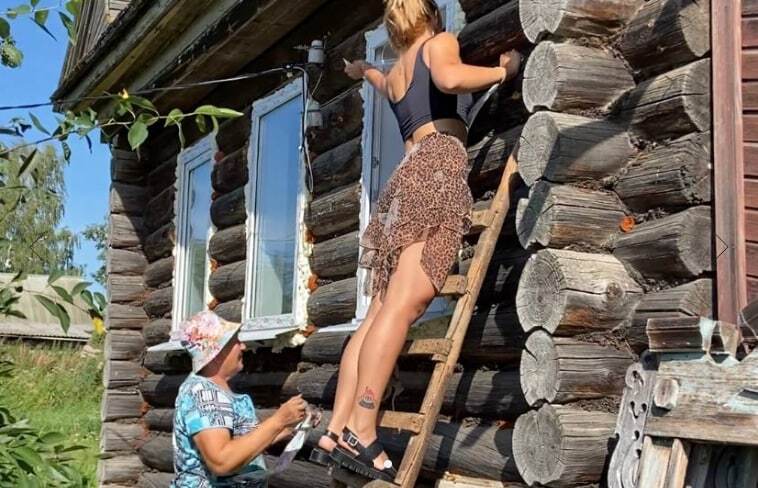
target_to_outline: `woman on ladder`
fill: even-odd
[[[501,55],[498,67],[479,67],[462,63],[455,35],[443,32],[441,14],[434,0],[386,0],[384,19],[391,46],[400,56],[387,75],[363,61],[348,63],[344,71],[353,79],[365,79],[388,100],[397,118],[405,146],[405,156],[383,189],[361,241],[360,265],[371,270],[369,289],[372,301],[363,323],[350,340],[342,356],[332,419],[314,454],[314,460],[335,462],[366,477],[391,481],[396,477],[396,471],[377,439],[376,427],[379,405],[410,327],[423,313],[441,288],[457,256],[462,237],[469,231],[472,199],[467,180],[469,170],[466,148],[467,127],[457,112],[457,95],[479,91],[512,78],[518,71],[522,55],[514,51]]]

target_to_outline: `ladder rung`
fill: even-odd
[[[390,411],[388,410],[379,412],[379,418],[378,425],[382,427],[402,430],[417,434],[420,432],[423,425],[424,415],[417,413]]]
[[[444,296],[460,296],[466,293],[467,279],[464,275],[451,275],[447,277],[447,278],[442,288],[439,293],[439,295]]]
[[[481,210],[476,210],[472,212],[472,224],[471,228],[469,232],[470,235],[477,234],[482,232],[491,225],[493,218],[494,214],[488,209],[483,209]]]
[[[420,355],[427,356],[431,355],[435,357],[446,357],[450,350],[451,346],[451,340],[444,338],[437,338],[433,339],[418,339],[407,343],[403,352],[407,355]]]

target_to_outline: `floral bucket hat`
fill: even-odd
[[[173,339],[178,340],[189,353],[192,359],[192,369],[194,373],[198,372],[218,355],[240,329],[241,324],[227,321],[210,311],[203,311],[182,322]]]

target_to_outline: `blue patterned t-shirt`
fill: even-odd
[[[248,395],[236,394],[225,390],[207,378],[191,373],[181,386],[175,404],[174,429],[173,439],[174,449],[174,465],[176,476],[172,484],[173,488],[266,487],[266,466],[262,455],[257,456],[236,475],[225,477],[217,477],[208,470],[192,437],[203,430],[213,428],[228,428],[234,438],[243,435],[258,427],[258,421],[252,401]]]

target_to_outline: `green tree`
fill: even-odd
[[[95,224],[91,224],[84,229],[82,236],[87,240],[93,242],[98,252],[97,258],[100,264],[99,268],[92,274],[93,279],[98,283],[104,287],[106,286],[106,262],[107,240],[107,221],[103,221],[102,223]]]

